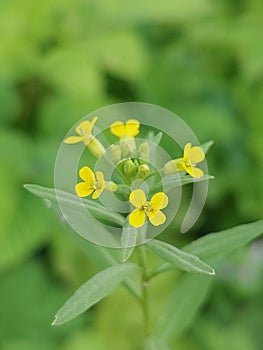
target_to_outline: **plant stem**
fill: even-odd
[[[149,286],[147,268],[146,254],[144,245],[138,247],[139,261],[142,268],[142,281],[141,279],[142,287],[142,297],[141,301],[142,309],[144,320],[144,335],[146,339],[150,334],[150,327],[149,306],[149,295],[148,290],[149,292]]]

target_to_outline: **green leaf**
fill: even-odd
[[[72,235],[72,238],[78,242],[81,249],[85,252],[88,257],[95,265],[101,269],[105,269],[112,265],[116,265],[120,263],[120,257],[119,250],[116,249],[103,247],[92,243],[77,235]],[[123,285],[137,298],[141,298],[141,290],[139,282],[134,276],[129,276],[123,281]]]
[[[57,203],[57,197],[59,201],[71,208],[77,210],[82,211],[84,210],[82,202],[85,206],[94,217],[99,220],[106,223],[114,224],[118,226],[123,226],[125,223],[125,218],[119,214],[109,210],[110,209],[105,210],[105,207],[94,201],[91,201],[86,199],[82,199],[80,204],[79,197],[73,194],[63,191],[52,188],[48,188],[32,184],[27,184],[23,186],[29,191],[41,198],[52,203]]]
[[[198,276],[184,275],[177,284],[171,298],[167,303],[166,312],[164,312],[156,331],[159,336],[166,341],[174,339],[186,329],[194,321],[194,317],[205,301],[208,296],[208,292],[213,280],[202,276]],[[197,254],[202,258],[208,259],[214,264],[218,263],[223,257],[235,250],[240,248],[256,238],[263,233],[263,219],[256,222],[239,226],[219,232],[210,234],[195,241],[184,248],[188,253]],[[172,269],[172,265],[165,263],[162,270],[159,266],[160,271]],[[194,291],[194,293],[189,293],[189,291]]]
[[[259,236],[263,233],[263,219],[253,223],[241,225],[230,229],[225,230],[215,233],[211,233],[198,239],[185,247],[184,246],[184,250],[189,253],[208,259],[218,258],[222,258],[226,255],[239,248],[245,245]]]
[[[163,340],[168,342],[175,339],[184,330],[194,322],[194,318],[208,296],[210,287],[212,283],[213,279],[198,275],[191,275],[187,274],[182,277],[175,287],[169,299],[164,312],[162,313],[162,317],[159,321],[156,331],[156,335]]]
[[[111,266],[107,269],[100,272],[89,280],[76,291],[73,295],[62,307],[58,312],[52,325],[60,325],[67,322],[71,320],[90,308],[92,306],[108,295],[113,292],[115,288],[131,274],[138,269],[137,265],[129,263]]]
[[[121,240],[122,252],[122,261],[125,262],[129,259],[133,252],[136,246],[138,234],[138,229],[132,227],[128,224],[123,228]]]
[[[162,139],[163,135],[162,131],[157,134],[155,136],[153,132],[150,132],[148,137],[150,142],[150,147],[152,147],[154,148],[150,151],[154,151],[154,150],[160,143]],[[152,145],[155,144],[156,146]]]
[[[162,181],[155,185],[151,190],[151,192],[155,192],[156,191],[164,188],[168,190],[186,185],[192,183],[202,182],[205,181],[209,180],[214,179],[214,177],[209,175],[205,175],[202,177],[198,179],[192,177],[188,175],[183,175],[175,174],[173,175],[169,175],[163,176]]]
[[[212,146],[214,145],[214,141],[209,141],[201,145],[201,149],[202,148],[204,153],[207,154]]]
[[[217,263],[222,260],[225,256],[229,254],[233,251],[240,248],[259,236],[263,233],[263,219],[253,223],[237,226],[233,228],[222,231],[215,233],[211,233],[196,240],[191,243],[182,249],[186,252],[195,255],[197,255],[203,259],[207,259],[213,263]],[[173,269],[173,265],[170,263],[164,263],[152,272],[152,276],[158,275],[160,273]]]
[[[184,271],[191,272],[195,272],[210,275],[214,275],[215,271],[209,265],[202,261],[196,256],[187,253],[167,243],[158,240],[154,240],[145,245],[149,248],[156,254],[166,261],[170,263],[176,267]]]

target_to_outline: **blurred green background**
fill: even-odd
[[[0,350],[31,350],[138,349],[141,320],[140,309],[121,287],[116,293],[70,324],[55,329],[50,326],[54,314],[77,287],[98,270],[78,244],[72,243],[73,233],[38,199],[21,188],[24,183],[35,183],[53,187],[53,169],[57,150],[64,136],[76,121],[92,111],[109,104],[125,101],[138,101],[156,104],[169,109],[185,120],[202,142],[214,139],[215,145],[208,157],[209,171],[217,177],[210,185],[208,200],[203,214],[187,238],[179,233],[180,217],[165,235],[179,245],[203,234],[262,218],[263,208],[263,136],[263,49],[262,32],[263,1],[259,0],[198,0],[172,1],[143,0],[130,2],[121,0],[104,1],[88,0],[62,1],[0,0],[0,211]],[[250,247],[237,253],[224,263],[213,286],[211,295],[190,329],[180,337],[172,348],[187,350],[253,350],[262,349],[263,299],[263,243],[259,241]],[[173,275],[153,286],[152,305],[159,305],[163,300],[163,290],[174,284]]]

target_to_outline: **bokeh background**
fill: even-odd
[[[263,40],[263,2],[259,0],[196,0],[176,1],[140,0],[130,1],[62,0],[37,2],[33,0],[0,0],[0,251],[0,350],[29,350],[138,349],[141,317],[139,308],[122,288],[86,314],[66,326],[55,328],[50,326],[54,314],[74,290],[99,270],[80,244],[72,240],[74,235],[42,201],[23,190],[23,183],[35,183],[53,187],[53,170],[57,150],[64,136],[76,121],[92,111],[115,102],[138,101],[152,103],[168,108],[186,121],[202,142],[214,139],[215,145],[208,155],[209,172],[217,177],[211,183],[206,207],[198,222],[189,234],[182,236],[179,232],[180,217],[163,236],[178,245],[204,234],[261,218],[263,210]],[[258,241],[224,262],[204,307],[188,330],[177,339],[172,348],[187,350],[255,350],[263,348],[263,243]],[[153,288],[152,308],[163,300],[163,290],[173,283],[173,276]]]

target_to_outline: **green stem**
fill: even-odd
[[[149,283],[148,278],[147,267],[146,254],[144,245],[143,245],[139,247],[138,246],[139,261],[142,268],[142,277],[141,281],[142,285],[142,297],[141,301],[142,309],[144,320],[144,336],[147,337],[150,335],[150,327],[149,306]]]

